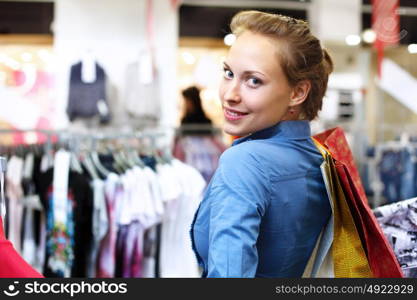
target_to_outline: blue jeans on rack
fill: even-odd
[[[402,159],[402,155],[401,151],[397,152],[393,151],[384,151],[379,165],[380,179],[384,185],[383,194],[388,203],[396,202],[402,199],[400,193],[401,189],[403,168]]]
[[[416,171],[417,167],[413,161],[413,157],[414,153],[411,153],[407,148],[399,151],[393,151],[391,150],[383,152],[381,160],[378,166],[382,183],[384,184],[383,195],[386,199],[388,203],[396,202],[402,200],[411,198],[415,196],[417,191],[416,188]]]

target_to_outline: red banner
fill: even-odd
[[[376,39],[373,46],[377,49],[378,57],[378,71],[379,77],[381,74],[381,67],[383,56],[384,48],[389,45],[397,45],[400,38],[400,31],[398,10],[399,4],[399,0],[372,0],[372,27],[376,35]]]

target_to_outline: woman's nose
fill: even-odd
[[[227,101],[234,102],[238,102],[241,100],[238,82],[236,81],[232,81],[234,82],[230,82],[225,88],[224,100]]]

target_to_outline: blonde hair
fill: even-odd
[[[279,60],[290,85],[294,86],[301,81],[306,80],[310,81],[311,87],[307,98],[301,105],[303,118],[313,120],[321,109],[323,97],[327,89],[328,77],[333,70],[333,63],[331,58],[327,51],[321,47],[320,42],[316,37],[311,34],[309,26],[305,21],[281,15],[266,13],[258,11],[243,11],[236,14],[233,18],[230,26],[233,34],[237,36],[247,31],[264,35],[280,41],[279,48]]]

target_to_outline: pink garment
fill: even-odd
[[[98,252],[97,269],[96,274],[98,278],[112,278],[115,276],[116,260],[116,250],[117,228],[117,223],[116,219],[118,206],[117,205],[123,194],[123,188],[119,181],[119,177],[115,174],[110,174],[106,181],[105,188],[105,195],[108,220],[108,230],[100,245],[99,254]]]

